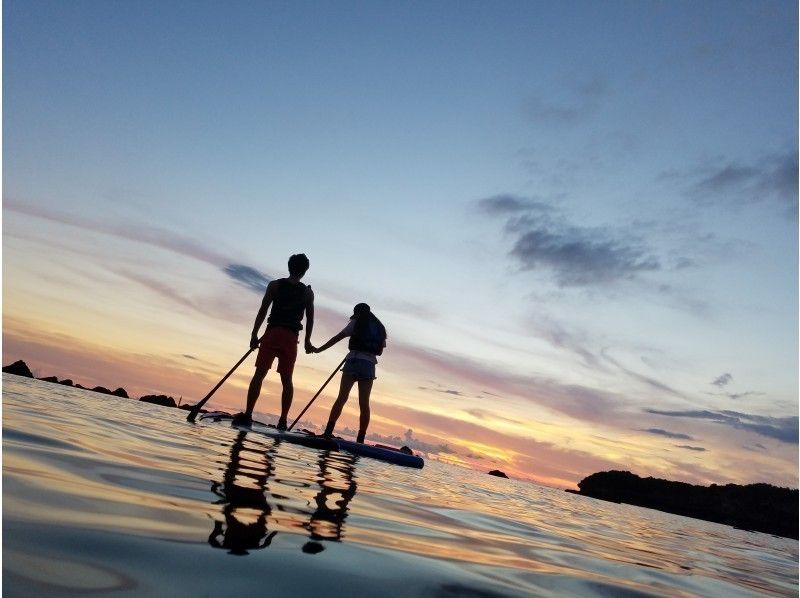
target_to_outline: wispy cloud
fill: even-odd
[[[437,392],[451,395],[461,397],[466,395],[460,391],[455,389],[441,388],[434,388],[419,386],[418,388],[421,390]]]
[[[658,428],[649,428],[640,431],[642,431],[657,435],[663,436],[672,439],[693,440],[692,436],[682,433],[677,433]]]
[[[217,266],[221,266],[230,262],[229,258],[209,246],[194,239],[167,229],[149,225],[131,224],[113,224],[94,221],[68,214],[45,209],[16,201],[4,199],[3,204],[3,209],[93,232],[104,234],[171,251],[175,253]]]
[[[790,217],[796,217],[798,209],[798,154],[796,150],[767,155],[748,163],[732,160],[725,161],[709,166],[705,165],[686,171],[673,171],[662,174],[663,178],[680,181],[684,184],[689,197],[699,204],[714,205],[739,205],[769,201],[777,202]]]
[[[776,417],[762,416],[731,411],[688,410],[684,411],[671,411],[652,409],[646,409],[647,413],[671,417],[702,419],[729,426],[735,429],[748,431],[786,443],[798,444],[798,416],[782,417]]]
[[[228,264],[221,269],[236,282],[257,293],[262,294],[265,292],[267,285],[273,278],[249,266],[240,264]]]
[[[716,378],[716,379],[710,383],[721,388],[727,385],[731,382],[733,378],[730,373],[724,373]]]
[[[558,95],[539,93],[529,95],[524,101],[523,108],[525,114],[531,119],[538,123],[570,125],[580,122],[592,115],[600,108],[602,98],[607,94],[607,84],[599,78],[595,78],[561,86]]]
[[[580,287],[611,284],[626,279],[632,279],[642,273],[662,269],[659,261],[639,238],[619,230],[584,227],[572,225],[551,207],[541,201],[509,195],[500,195],[482,199],[477,202],[480,211],[491,216],[506,217],[505,232],[514,239],[509,255],[522,270],[545,270],[550,272],[560,287]]]
[[[682,449],[699,452],[704,452],[708,449],[702,448],[704,447],[699,447],[687,445],[673,445],[675,446]]]
[[[627,405],[627,401],[619,395],[601,390],[575,384],[566,384],[544,377],[522,375],[498,370],[479,361],[458,355],[409,344],[398,341],[392,345],[393,361],[400,366],[417,369],[424,368],[480,388],[491,388],[502,396],[515,396],[560,413],[582,420],[601,422],[617,425],[620,408]]]

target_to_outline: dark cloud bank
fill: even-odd
[[[732,428],[751,432],[786,443],[798,444],[798,426],[799,420],[798,416],[782,417],[775,417],[761,416],[730,411],[689,410],[685,411],[665,411],[653,409],[646,409],[647,413],[671,417],[703,419],[728,426]]]
[[[678,433],[672,432],[658,428],[648,428],[650,429],[641,430],[652,434],[659,435],[672,439],[693,440],[692,436],[682,433]]]
[[[505,230],[514,240],[509,255],[524,270],[546,269],[552,273],[558,285],[562,287],[579,287],[607,284],[634,278],[643,272],[661,270],[661,265],[640,239],[620,231],[574,226],[569,224],[549,205],[542,201],[509,195],[500,195],[482,199],[477,202],[479,212],[490,216],[505,218]]]
[[[703,167],[684,172],[674,171],[661,175],[665,178],[682,181],[686,186],[687,195],[700,204],[729,205],[739,205],[769,201],[777,203],[792,218],[796,217],[798,212],[798,154],[796,150],[783,153],[771,154],[749,163],[730,161],[711,167]]]
[[[264,293],[267,285],[272,279],[272,278],[249,266],[238,264],[228,264],[222,270],[233,280],[251,290],[258,293]]]

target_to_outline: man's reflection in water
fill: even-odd
[[[260,549],[268,546],[277,532],[267,533],[267,517],[273,512],[266,498],[267,481],[274,473],[274,456],[277,444],[263,452],[244,447],[244,442],[248,432],[240,431],[231,447],[229,461],[224,472],[223,482],[213,482],[211,490],[221,498],[214,503],[224,505],[222,511],[225,521],[215,521],[214,529],[209,537],[208,542],[213,547],[227,549],[234,555],[246,555],[250,549]]]
[[[319,540],[340,541],[343,535],[343,527],[348,511],[348,505],[357,492],[353,465],[356,458],[348,453],[321,451],[317,461],[319,490],[313,500],[307,500],[308,509],[300,510],[280,504],[287,492],[310,488],[311,484],[287,484],[280,488],[280,493],[270,492],[269,481],[271,477],[279,486],[281,482],[275,475],[275,458],[282,444],[279,440],[265,443],[246,441],[248,432],[240,431],[233,443],[221,482],[213,482],[211,490],[221,498],[213,504],[222,505],[223,521],[216,521],[208,540],[211,546],[228,550],[231,555],[248,555],[248,551],[268,547],[278,531],[268,531],[268,518],[272,516],[286,527],[300,527],[308,532],[310,540],[302,548],[303,552],[315,554],[325,549]],[[308,516],[308,521],[298,524],[295,517],[300,514]],[[275,503],[271,506],[266,497],[272,497]]]

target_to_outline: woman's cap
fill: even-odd
[[[358,303],[354,308],[353,317],[357,317],[359,315],[363,314],[370,313],[370,308],[368,304],[364,303]]]

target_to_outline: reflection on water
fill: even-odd
[[[409,469],[343,453],[296,446],[252,432],[240,432],[223,423],[187,424],[184,412],[12,376],[3,375],[3,592],[10,596],[59,596],[84,593],[171,596],[288,595],[497,596],[696,595],[715,596],[798,595],[798,542],[625,505],[607,503],[513,480],[506,480],[429,461],[423,470]]]
[[[307,509],[298,509],[284,504],[286,488],[271,490],[270,481],[275,477],[278,451],[284,443],[279,439],[265,440],[255,432],[239,431],[231,445],[229,456],[220,481],[212,482],[211,491],[220,498],[214,504],[221,505],[222,520],[216,518],[208,542],[212,547],[224,549],[235,555],[248,555],[249,551],[267,547],[278,532],[267,529],[271,518],[288,527],[297,527],[297,516],[307,516],[300,526],[307,531],[309,539],[302,547],[303,553],[316,554],[324,550],[321,540],[340,541],[350,502],[355,495],[357,486],[354,475],[353,462],[355,458],[351,454],[320,450],[317,459],[317,490]],[[290,491],[303,495],[311,488],[311,484],[301,482],[288,485]]]

